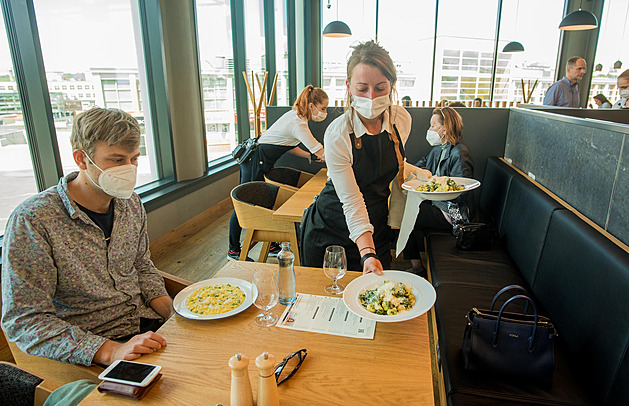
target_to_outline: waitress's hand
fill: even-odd
[[[411,180],[414,178],[416,178],[421,181],[427,181],[432,177],[432,173],[426,169],[422,169],[418,168],[411,173],[406,180],[407,181]]]
[[[363,274],[374,273],[378,275],[383,275],[383,267],[379,259],[372,257],[366,259],[363,266]]]
[[[324,148],[322,148],[314,154],[316,156],[317,160],[317,162],[325,162]]]

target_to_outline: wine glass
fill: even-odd
[[[341,278],[345,275],[347,268],[347,263],[345,251],[342,246],[334,245],[326,248],[326,251],[324,256],[323,265],[324,272],[326,276],[332,279],[333,283],[325,287],[325,291],[331,294],[341,294],[344,290],[345,286],[337,284],[337,280]]]
[[[257,270],[253,276],[253,286],[257,291],[257,296],[254,305],[264,312],[255,317],[255,322],[258,326],[267,327],[273,326],[277,321],[279,317],[275,314],[267,312],[276,305],[278,301],[278,288],[275,273],[268,270]]]

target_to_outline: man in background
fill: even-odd
[[[551,85],[546,92],[543,102],[544,105],[562,107],[578,108],[580,104],[578,81],[581,79],[586,71],[586,62],[582,57],[575,56],[568,59],[566,70],[566,75],[560,80]]]
[[[119,359],[131,360],[166,347],[166,341],[154,332],[173,313],[172,300],[167,294],[163,279],[150,259],[146,214],[139,196],[134,193],[140,145],[140,127],[135,119],[121,110],[94,108],[77,115],[73,125],[71,139],[74,160],[80,170],[61,178],[58,184],[26,200],[17,207],[8,220],[2,249],[2,325],[9,339],[26,353],[74,364],[90,365],[94,363],[108,365]]]
[[[473,103],[473,107],[483,107],[483,102],[481,98],[479,97],[478,97],[474,99]]]
[[[617,81],[617,86],[619,93],[620,99],[612,107],[612,109],[619,109],[623,108],[625,109],[629,109],[629,69],[623,72],[618,76]]]

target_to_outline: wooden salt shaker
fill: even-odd
[[[231,369],[231,374],[230,405],[233,406],[253,406],[253,394],[248,372],[249,358],[237,352],[229,361],[229,365]]]
[[[256,362],[259,372],[257,406],[279,406],[279,399],[276,380],[274,372],[275,362],[275,357],[267,352],[265,352],[256,358]]]

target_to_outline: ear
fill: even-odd
[[[81,150],[74,150],[72,154],[74,160],[78,167],[82,170],[86,170],[87,166],[88,159],[85,153]]]

